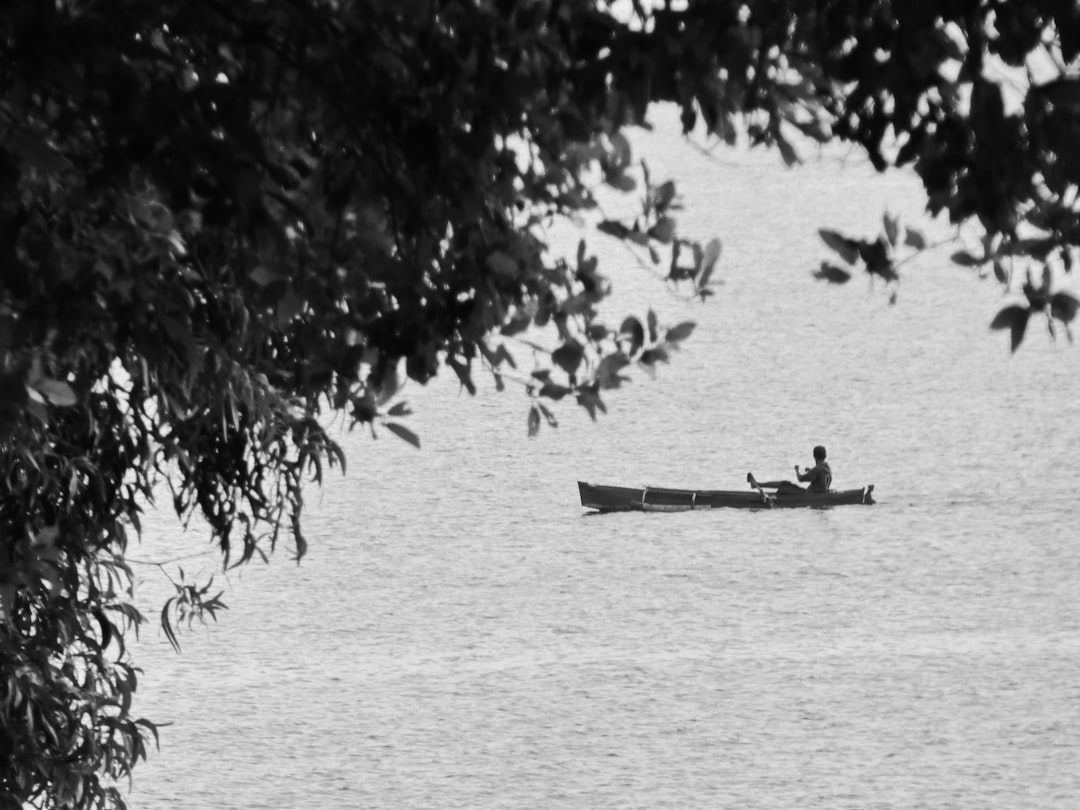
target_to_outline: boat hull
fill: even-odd
[[[760,509],[805,507],[814,508],[825,508],[838,505],[873,504],[873,484],[863,488],[818,494],[806,492],[767,492],[760,490],[698,490],[645,487],[636,488],[589,484],[578,481],[582,507],[603,512],[622,511],[675,512],[722,508]]]

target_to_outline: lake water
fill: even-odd
[[[419,452],[390,435],[344,434],[350,470],[309,495],[308,556],[296,567],[282,548],[272,561],[220,576],[230,608],[218,624],[183,632],[178,656],[153,624],[134,648],[143,675],[137,709],[165,727],[160,751],[136,770],[132,808],[800,808],[1076,808],[1080,803],[1080,555],[1075,465],[1080,442],[1080,349],[1035,327],[1017,356],[986,326],[1003,301],[998,288],[948,264],[948,251],[906,266],[897,298],[859,276],[843,288],[826,287],[809,274],[826,255],[817,227],[876,234],[885,207],[932,233],[911,180],[825,159],[788,172],[775,154],[722,152],[712,161],[668,136],[639,137],[656,177],[675,176],[690,208],[679,223],[683,235],[724,239],[718,295],[704,306],[668,294],[619,246],[593,239],[618,294],[610,322],[653,303],[663,323],[694,319],[699,327],[675,361],[608,398],[609,413],[594,424],[570,403],[559,408],[560,428],[526,439],[527,398],[515,390],[467,397],[449,379],[405,389],[424,448]],[[826,510],[589,515],[580,508],[575,481],[742,489],[746,473],[786,478],[818,442],[827,445],[838,489],[875,483],[879,505]],[[132,556],[144,562],[180,558],[189,575],[218,570],[203,536],[159,513]],[[155,617],[168,587],[153,567],[140,566],[139,603]]]

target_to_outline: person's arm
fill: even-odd
[[[797,464],[795,468],[797,476],[799,482],[813,482],[818,476],[820,472],[820,466],[816,465],[813,467],[807,467],[806,472],[804,473],[799,472],[799,468]]]

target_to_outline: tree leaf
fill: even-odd
[[[895,247],[897,243],[899,230],[898,225],[898,219],[885,213],[883,216],[883,225],[886,236],[890,245]]]
[[[535,436],[539,433],[541,415],[537,406],[533,405],[530,409],[527,420],[528,435],[530,438]]]
[[[412,431],[399,423],[389,422],[384,422],[385,428],[417,448],[420,449],[420,438]]]
[[[538,396],[543,396],[558,401],[572,392],[572,389],[566,386],[556,384],[549,381],[544,384],[538,392]]]
[[[679,324],[668,330],[664,338],[665,342],[675,344],[684,340],[691,335],[696,326],[696,322],[687,321]]]
[[[1062,291],[1051,295],[1049,300],[1052,316],[1066,323],[1072,322],[1080,308],[1080,301],[1070,293]]]
[[[917,250],[922,250],[926,248],[927,244],[926,238],[921,231],[909,227],[906,229],[905,244]]]
[[[606,390],[618,388],[625,379],[618,373],[630,363],[630,359],[624,354],[620,352],[603,358],[599,364],[597,372],[597,381],[600,388]]]
[[[535,403],[544,417],[550,428],[558,428],[558,422],[554,414],[542,403]]]
[[[584,347],[576,341],[568,341],[553,352],[551,356],[553,362],[565,371],[569,376],[575,374],[583,359],[584,355]]]
[[[790,167],[799,163],[800,159],[797,152],[789,141],[777,132],[775,140],[785,164]]]
[[[1028,312],[1027,308],[1019,305],[1009,305],[998,312],[990,324],[991,330],[998,330],[1010,328],[1015,320],[1019,317],[1026,316]]]
[[[53,406],[68,407],[76,405],[78,401],[75,393],[68,383],[56,379],[42,378],[33,387],[44,396]]]
[[[982,260],[965,250],[961,250],[953,253],[951,257],[952,262],[958,265],[966,267],[976,267],[982,264]]]
[[[577,396],[577,403],[586,409],[593,421],[596,421],[596,414],[597,410],[606,414],[606,407],[602,401],[597,390],[592,387],[588,387],[580,390]]]
[[[644,365],[649,366],[653,365],[658,362],[670,362],[670,355],[663,347],[656,347],[651,349],[644,351],[639,358],[638,362]]]
[[[1030,309],[1019,305],[1009,305],[999,311],[990,324],[990,328],[996,330],[1009,329],[1011,334],[1011,351],[1015,352],[1023,340],[1030,315]]]
[[[631,341],[631,347],[629,353],[632,356],[640,349],[644,342],[645,332],[644,328],[638,318],[631,316],[625,319],[620,328],[620,336],[624,335],[629,337]]]
[[[707,286],[716,266],[722,250],[722,241],[718,238],[714,238],[707,243],[704,249],[702,256],[700,273],[696,276],[696,285],[699,290]]]
[[[676,226],[675,220],[665,217],[657,222],[653,227],[649,229],[649,235],[663,244],[670,244],[675,236]]]
[[[412,414],[412,411],[406,402],[400,402],[392,406],[388,411],[388,415],[397,417],[406,416]]]
[[[823,228],[819,230],[819,235],[828,247],[836,252],[849,264],[855,264],[859,257],[859,243],[844,236],[836,231]]]
[[[596,227],[601,232],[620,239],[626,239],[632,231],[620,222],[612,220],[602,220]]]
[[[833,284],[843,284],[847,282],[851,279],[851,272],[832,264],[826,262],[822,262],[819,269],[813,273],[815,278],[826,281]]]
[[[654,203],[655,209],[659,212],[665,211],[674,198],[676,193],[676,187],[674,182],[669,180],[665,182],[655,189],[655,198]]]
[[[658,320],[654,311],[650,309],[647,315],[647,322],[649,341],[651,343],[655,343],[657,339],[658,335],[657,329],[658,325]]]
[[[1002,285],[1007,285],[1009,281],[1009,274],[1005,267],[1003,262],[999,259],[995,259],[993,263],[993,268],[995,277]]]

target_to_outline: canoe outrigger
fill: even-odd
[[[590,484],[578,481],[581,506],[603,512],[620,511],[674,512],[704,509],[729,508],[758,509],[804,507],[818,508],[854,504],[873,504],[874,484],[858,489],[815,493],[800,491],[754,489],[749,491],[676,489],[644,486],[637,488]]]

